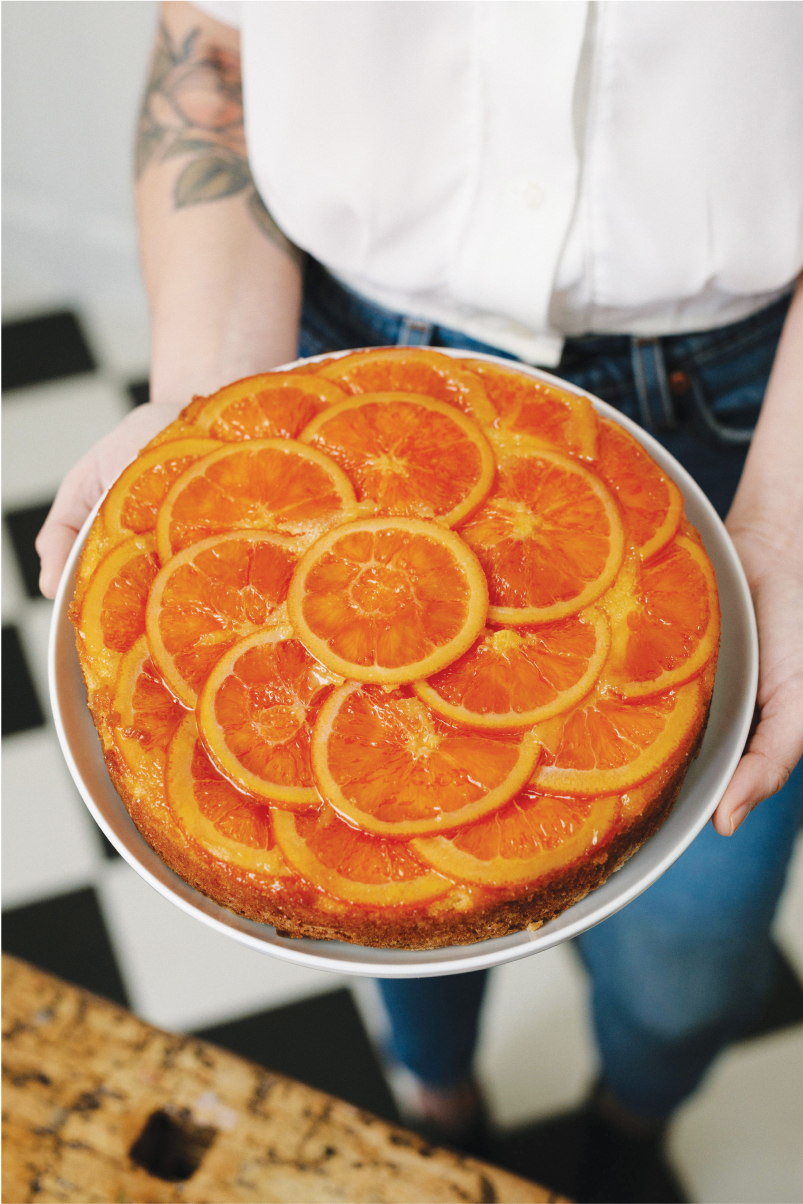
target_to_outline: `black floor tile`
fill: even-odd
[[[803,987],[795,971],[781,950],[776,947],[777,961],[777,971],[773,989],[761,1012],[741,1039],[747,1040],[765,1036],[783,1029],[803,1023]]]
[[[9,625],[2,628],[2,736],[8,736],[44,725],[45,717],[30,673],[17,626]]]
[[[121,856],[115,847],[108,839],[97,824],[95,828],[98,840],[99,840],[104,857],[110,861]]]
[[[94,371],[96,364],[77,317],[73,312],[64,310],[45,314],[29,319],[2,324],[2,387],[4,391],[63,377]]]
[[[660,1141],[631,1138],[594,1118],[586,1107],[520,1128],[497,1138],[488,1153],[488,1160],[516,1174],[544,1185],[553,1192],[577,1201],[621,1201],[664,1202],[687,1200],[688,1196],[668,1155],[662,1150]]]
[[[127,387],[128,392],[134,406],[138,406],[149,402],[150,398],[150,393],[149,380],[146,379],[129,383]]]
[[[126,1006],[130,1006],[94,889],[90,887],[5,911],[3,915],[2,945],[4,950],[68,981]]]
[[[42,598],[38,583],[40,567],[39,557],[34,546],[36,537],[47,516],[52,502],[47,502],[36,506],[9,512],[4,516],[24,582],[27,594],[31,598]]]
[[[496,1138],[489,1152],[489,1160],[511,1172],[547,1186],[554,1192],[574,1198],[587,1131],[587,1118],[584,1112],[578,1110],[519,1128]]]
[[[395,1123],[399,1120],[392,1098],[375,1058],[350,992],[345,988],[210,1028],[195,1034],[241,1056],[347,1101]]]

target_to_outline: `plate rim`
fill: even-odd
[[[597,889],[533,933],[527,930],[467,945],[455,945],[428,951],[381,949],[330,941],[278,937],[271,926],[244,919],[192,888],[161,861],[135,827],[102,765],[125,836],[111,823],[74,755],[72,741],[76,739],[65,702],[76,702],[67,674],[77,671],[85,717],[91,723],[85,700],[72,627],[68,615],[78,557],[103,499],[98,500],[81,528],[62,572],[52,614],[48,645],[48,675],[52,712],[61,749],[76,787],[99,827],[128,864],[161,895],[189,915],[250,948],[301,966],[341,975],[396,978],[438,976],[486,969],[544,951],[579,935],[615,913],[652,885],[678,859],[710,819],[739,761],[750,729],[758,681],[758,642],[755,616],[746,577],[729,534],[706,495],[684,468],[648,431],[591,393],[540,368],[493,354],[438,347],[437,352],[455,359],[479,359],[543,380],[591,401],[596,410],[630,432],[680,488],[684,498],[706,517],[703,540],[715,538],[716,546],[705,549],[726,564],[736,591],[729,600],[741,613],[747,663],[741,668],[746,684],[735,705],[738,717],[730,726],[730,749],[709,797],[665,851],[644,873],[633,872],[638,859],[663,832],[663,826],[625,865]],[[357,348],[297,359],[271,370],[278,372],[375,348]],[[708,732],[699,753],[712,755]],[[616,879],[630,866],[621,883],[634,880],[617,892]],[[93,755],[101,757],[99,736],[91,726],[97,745]],[[688,775],[673,814],[687,791]],[[597,907],[587,903],[603,892]]]

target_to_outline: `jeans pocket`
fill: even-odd
[[[705,334],[679,341],[677,366],[688,379],[690,387],[687,402],[699,431],[720,446],[748,445],[761,408],[783,323],[785,309],[776,303],[769,310],[733,327],[713,334],[707,347]]]
[[[687,373],[690,384],[690,406],[695,423],[706,438],[718,445],[747,445],[751,440],[762,402],[742,404],[734,399],[734,404],[729,404],[730,399],[721,395],[712,397],[701,374],[694,370]]]

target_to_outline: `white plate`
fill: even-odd
[[[202,922],[251,948],[307,967],[339,973],[384,977],[422,977],[471,971],[506,963],[556,945],[596,925],[637,897],[669,868],[709,820],[738,763],[748,735],[757,688],[758,650],[754,613],[745,577],[732,543],[713,507],[691,477],[655,439],[607,404],[590,397],[598,411],[622,425],[634,435],[683,492],[687,517],[699,530],[717,575],[722,613],[722,642],[709,722],[699,756],[689,770],[678,801],[663,827],[602,886],[533,933],[525,932],[472,944],[425,952],[375,949],[335,942],[280,938],[272,927],[245,920],[198,893],[163,864],[135,828],[106,771],[99,741],[88,709],[68,610],[74,587],[76,561],[96,510],[88,519],[72,551],[59,586],[50,634],[49,671],[52,707],[63,752],[78,789],[102,830],[130,865],[163,896]],[[540,377],[579,394],[584,392],[547,373],[489,355],[473,356]],[[467,353],[445,351],[457,358]]]

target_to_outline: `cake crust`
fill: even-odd
[[[704,721],[671,765],[666,767],[652,794],[633,816],[623,816],[608,842],[592,854],[549,876],[514,898],[500,897],[503,892],[457,885],[446,897],[424,908],[381,909],[349,906],[294,877],[262,877],[235,871],[231,865],[216,860],[185,833],[167,804],[138,788],[114,744],[102,706],[94,703],[100,732],[106,731],[104,754],[109,773],[138,830],[163,861],[188,884],[222,906],[247,919],[273,926],[280,937],[338,941],[364,946],[422,951],[474,943],[542,926],[599,887],[656,833],[673,809],[691,761],[698,755],[708,720],[714,673],[710,669],[703,684],[707,698]]]

